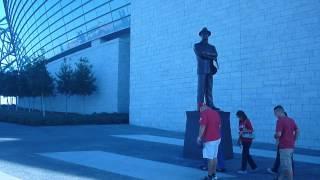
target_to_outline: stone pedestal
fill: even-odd
[[[186,112],[187,118],[184,143],[184,150],[183,154],[185,158],[194,159],[202,159],[202,147],[198,146],[196,141],[199,133],[199,125],[200,113],[197,111],[188,111]],[[219,111],[222,123],[222,134],[221,143],[224,155],[225,160],[232,159],[233,157],[233,150],[231,133],[230,124],[230,113],[228,112]]]

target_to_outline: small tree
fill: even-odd
[[[32,98],[33,104],[33,110],[35,107],[35,101],[36,97],[40,96],[39,83],[38,81],[39,77],[36,61],[32,63],[28,64],[25,70],[24,75],[27,81],[27,83],[26,84],[29,89],[25,89],[26,91],[22,93],[22,94],[27,96],[31,98]],[[24,91],[24,88],[22,88],[22,91]],[[20,84],[25,84],[23,83],[22,83]]]
[[[53,78],[47,70],[46,65],[44,61],[39,61],[35,63],[32,68],[32,73],[37,74],[36,79],[32,80],[35,82],[33,83],[34,87],[33,92],[34,92],[36,96],[40,96],[41,98],[41,107],[43,116],[44,118],[46,114],[45,107],[44,97],[52,96],[54,91],[54,82]]]
[[[32,100],[33,107],[32,110],[34,107],[35,99],[38,95],[39,97],[39,92],[37,79],[39,78],[37,73],[38,73],[36,66],[34,63],[28,63],[24,68],[21,74],[21,87],[22,85],[21,92],[22,90],[21,95],[26,97],[30,97],[29,106],[29,112],[30,110],[31,98]],[[26,87],[23,87],[23,85],[26,85]]]
[[[72,97],[73,93],[73,70],[69,64],[68,65],[65,58],[63,63],[62,63],[58,73],[56,75],[58,79],[56,80],[57,84],[57,88],[58,92],[66,96],[66,108],[65,112],[68,113],[68,101],[71,95]]]
[[[76,67],[74,73],[74,86],[73,93],[79,95],[83,97],[83,110],[85,113],[85,97],[90,95],[94,92],[95,92],[97,88],[95,83],[96,81],[96,79],[92,71],[92,65],[89,64],[88,59],[84,58],[80,58],[79,62],[77,64],[76,62]]]
[[[7,97],[7,98],[10,97],[10,104],[13,104],[13,100],[12,97],[17,97],[18,95],[18,72],[14,70],[10,71],[9,71],[4,74],[3,80],[2,80],[4,85],[2,91],[3,91],[3,95]]]

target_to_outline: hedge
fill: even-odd
[[[73,125],[96,124],[129,124],[129,115],[126,113],[95,113],[88,115],[86,115],[75,113],[53,112],[46,112],[46,117],[43,119],[41,111],[32,111],[30,112],[26,109],[20,109],[16,110],[15,107],[2,106],[0,109],[0,122],[4,122],[20,124],[34,126],[43,126],[66,125]]]

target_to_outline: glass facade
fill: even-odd
[[[78,46],[92,40],[123,29],[129,28],[130,24],[130,0],[4,0],[7,20],[12,33],[14,34],[14,41],[21,46],[19,54],[33,57],[44,53],[46,58],[50,58],[67,50]]]

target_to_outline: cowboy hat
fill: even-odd
[[[200,36],[204,33],[207,33],[209,37],[211,34],[211,32],[205,27],[199,32],[199,36]]]

